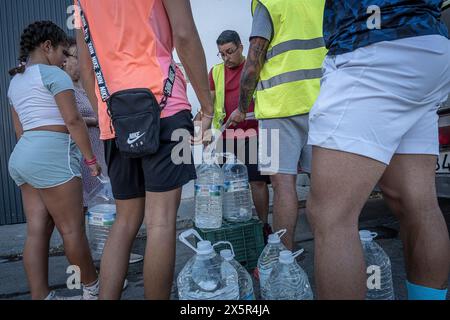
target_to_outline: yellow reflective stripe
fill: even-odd
[[[267,53],[266,59],[269,60],[274,57],[289,51],[296,50],[308,50],[320,48],[325,47],[325,43],[323,37],[311,39],[305,40],[292,40],[284,42],[274,46]]]
[[[269,89],[282,84],[304,80],[316,79],[320,79],[322,76],[322,68],[317,68],[319,69],[300,70],[289,72],[275,76],[267,80],[260,81],[257,86],[258,91]]]
[[[325,56],[327,51],[325,47],[309,50],[299,50],[289,51],[282,54],[276,56],[266,62],[264,68],[261,70],[260,77],[261,80],[267,80],[273,77],[284,73],[289,72],[300,70],[316,69],[321,68],[323,64],[323,60]]]

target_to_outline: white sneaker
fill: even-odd
[[[94,284],[88,287],[84,286],[83,287],[83,294],[81,298],[81,300],[98,300],[99,292],[99,281],[97,280]],[[128,286],[128,281],[126,278],[123,285],[123,290],[125,290]]]
[[[82,300],[98,300],[99,290],[99,283],[98,279],[95,283],[89,286],[84,286],[83,284],[83,291]]]

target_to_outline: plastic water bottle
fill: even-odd
[[[367,272],[374,281],[368,281],[367,288],[366,300],[395,300],[393,285],[391,266],[391,263],[389,257],[381,247],[373,240],[378,234],[365,230],[361,230],[359,233],[363,248],[366,262]],[[379,275],[379,279],[377,279],[377,275]]]
[[[205,158],[203,163],[197,168],[197,179],[195,183],[195,224],[198,228],[207,229],[211,229],[220,228],[222,224],[223,184],[223,174],[221,169],[217,162],[217,158],[208,154],[204,154]]]
[[[223,218],[231,222],[244,222],[249,221],[252,217],[252,204],[248,174],[246,166],[236,158],[235,154],[229,153],[224,154],[227,160],[223,167],[224,183],[223,210]]]
[[[290,250],[281,251],[278,261],[274,266],[266,285],[267,290],[266,295],[266,300],[313,300],[313,295],[312,290],[306,273],[298,264],[294,259],[301,254],[304,250],[302,249],[293,254]]]
[[[177,280],[179,299],[182,300],[239,300],[239,295],[238,274],[233,266],[214,251],[214,246],[225,243],[231,245],[229,242],[218,242],[212,246],[210,241],[204,241],[195,230],[191,229],[182,233],[178,238],[186,245],[196,252],[196,255],[188,261],[179,274]],[[191,235],[195,235],[200,240],[197,244],[197,248],[193,246],[185,239]]]
[[[238,274],[239,294],[239,300],[255,300],[254,292],[253,287],[253,283],[252,279],[250,275],[247,271],[239,262],[234,259],[235,256],[231,249],[225,249],[220,251],[220,255],[224,260],[229,262],[236,270]]]
[[[100,260],[102,255],[105,244],[112,226],[115,220],[116,214],[116,207],[114,198],[112,192],[112,188],[109,179],[103,177],[99,179],[101,183],[90,193],[88,200],[88,210],[87,214],[88,220],[88,234],[90,247],[94,260]]]
[[[281,237],[286,233],[286,229],[283,229],[269,235],[268,239],[268,243],[262,252],[258,260],[257,266],[259,275],[260,287],[260,291],[262,299],[266,299],[266,292],[267,294],[266,285],[267,281],[275,264],[278,262],[280,251],[286,250],[286,248],[281,242]]]

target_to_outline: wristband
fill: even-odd
[[[84,159],[84,163],[89,166],[97,164],[97,160],[95,156],[94,155],[93,159],[90,160]]]

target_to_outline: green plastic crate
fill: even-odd
[[[263,223],[257,218],[253,217],[250,221],[242,223],[232,223],[223,221],[221,229],[205,229],[195,228],[202,238],[209,241],[213,244],[219,241],[229,241],[233,246],[235,254],[235,259],[245,267],[250,273],[257,266],[257,262],[260,255],[265,246],[263,234]],[[228,247],[224,245],[220,245],[216,247],[217,252]]]

